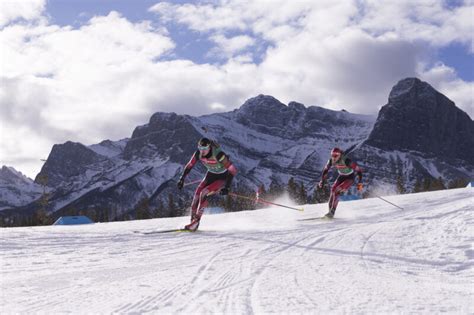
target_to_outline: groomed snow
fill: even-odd
[[[278,208],[204,216],[201,225],[202,232],[146,235],[133,232],[137,230],[148,231],[177,227],[187,223],[187,217],[76,226],[56,226],[1,229],[1,303],[1,313],[91,313],[254,314],[275,313],[298,314],[337,312],[342,313],[421,313],[428,314],[444,312],[468,314],[474,312],[473,188],[385,197],[406,210],[400,210],[377,198],[341,203],[334,221],[303,220],[323,215],[327,205],[309,205],[301,212]]]

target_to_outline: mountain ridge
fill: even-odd
[[[170,194],[175,195],[178,203],[182,205],[188,203],[192,196],[192,190],[177,193],[176,182],[185,164],[196,149],[197,140],[204,136],[216,140],[239,169],[239,173],[234,182],[234,189],[254,190],[261,185],[268,187],[272,184],[285,185],[291,177],[303,184],[311,194],[332,147],[338,146],[344,149],[354,145],[358,147],[350,154],[365,170],[364,180],[367,188],[383,185],[394,186],[399,175],[408,190],[412,190],[416,181],[426,176],[452,178],[473,176],[473,162],[458,155],[447,157],[434,154],[428,150],[417,151],[410,141],[384,136],[388,132],[398,132],[397,123],[414,121],[406,111],[392,119],[391,111],[398,106],[406,106],[412,109],[412,105],[421,102],[432,105],[431,99],[438,97],[443,108],[448,108],[451,102],[426,83],[414,78],[408,78],[398,82],[389,95],[388,102],[380,111],[378,117],[331,110],[315,106],[308,106],[293,101],[285,105],[272,96],[260,95],[249,99],[239,108],[229,112],[204,115],[197,117],[172,113],[153,113],[148,123],[135,128],[130,138],[114,141],[106,140],[88,147],[70,142],[54,146],[46,162],[38,176],[46,176],[52,180],[48,185],[56,188],[51,196],[49,210],[58,214],[81,209],[114,208],[121,212],[131,211],[143,198],[148,198],[151,206],[166,203],[166,199]],[[188,177],[190,181],[201,179],[206,170],[198,164]],[[409,134],[417,127],[404,124],[405,136],[416,140],[419,134]],[[24,205],[19,211],[34,211],[35,207],[33,203]],[[423,93],[412,93],[414,85],[421,85]],[[472,133],[473,122],[468,118],[466,131]],[[429,119],[438,119],[425,112],[420,113]],[[461,111],[454,106],[451,110]]]

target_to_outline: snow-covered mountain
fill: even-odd
[[[180,314],[474,314],[473,289],[474,269],[472,187],[432,192],[383,197],[405,209],[401,210],[377,198],[340,203],[334,221],[310,220],[326,213],[327,204],[307,205],[304,212],[275,208],[203,216],[199,233],[143,234],[133,231],[153,231],[178,227],[189,222],[186,217],[106,223],[78,226],[58,226],[2,228],[0,270],[1,308],[3,314],[59,313]]]
[[[3,166],[0,170],[0,210],[19,206],[27,204],[37,199],[41,196],[43,190],[41,185],[37,184],[31,179],[16,170],[12,167]]]
[[[467,113],[456,107],[454,103],[427,83],[415,78],[407,78],[397,83],[390,93],[388,103],[381,108],[376,123],[367,140],[355,150],[353,155],[356,160],[360,161],[370,177],[379,185],[394,185],[399,176],[407,188],[412,188],[416,180],[421,180],[426,177],[441,178],[446,182],[453,179],[462,178],[470,179],[474,177],[474,123]]]
[[[169,194],[173,194],[181,204],[191,201],[192,188],[177,194],[176,183],[184,165],[195,150],[198,139],[203,136],[217,140],[240,171],[234,182],[234,189],[254,189],[263,183],[267,188],[271,182],[285,186],[291,177],[305,185],[311,193],[333,146],[344,148],[358,144],[352,155],[366,171],[364,181],[368,190],[377,186],[387,187],[394,184],[399,174],[410,191],[416,180],[428,176],[449,180],[461,177],[472,178],[474,173],[474,163],[470,154],[474,145],[474,122],[450,101],[426,83],[414,78],[408,78],[397,83],[390,94],[388,104],[383,107],[378,117],[354,114],[343,111],[334,111],[315,106],[306,107],[294,101],[286,105],[271,96],[261,95],[247,100],[240,108],[230,112],[194,117],[172,113],[155,113],[147,124],[136,128],[130,138],[114,142],[108,140],[88,147],[78,143],[68,142],[54,146],[39,175],[48,177],[48,184],[54,192],[50,199],[49,210],[58,214],[88,209],[114,209],[118,213],[132,210],[142,199],[148,198],[152,207],[160,201],[166,203]],[[205,170],[199,166],[188,177],[189,181],[202,178]],[[35,204],[29,204],[9,212],[22,211],[26,213],[34,210]],[[467,153],[459,148],[470,147]],[[430,145],[416,145],[425,141]]]
[[[332,146],[337,142],[345,147],[361,141],[367,137],[375,121],[375,117],[328,110],[320,107],[307,107],[293,102],[287,106],[270,96],[260,95],[247,101],[242,107],[231,112],[194,117],[169,113],[157,113],[152,116],[149,123],[135,129],[130,139],[121,140],[120,145],[107,141],[107,148],[114,147],[113,154],[104,148],[104,143],[88,147],[78,143],[68,142],[54,146],[39,175],[48,174],[49,184],[55,191],[50,200],[51,211],[56,211],[58,215],[72,210],[100,208],[117,209],[118,213],[131,210],[144,198],[149,198],[151,206],[156,205],[159,200],[166,203],[169,193],[177,195],[183,203],[191,198],[192,189],[177,194],[176,183],[184,165],[195,151],[198,138],[205,136],[217,140],[239,169],[239,175],[234,182],[236,187],[248,187],[253,190],[260,184],[270,185],[271,181],[285,185],[291,176],[309,186],[314,184]],[[189,181],[202,178],[205,169],[199,166],[189,175]]]

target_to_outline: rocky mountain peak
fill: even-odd
[[[268,110],[283,110],[286,106],[278,100],[272,96],[261,94],[257,96],[249,99],[240,107],[240,112],[248,112],[265,109]]]
[[[0,210],[6,209],[23,205],[33,201],[41,196],[42,187],[32,182],[34,181],[12,167],[4,166],[0,170]]]
[[[24,175],[20,172],[15,170],[13,167],[3,166],[0,170],[0,181],[2,181],[6,183],[12,183],[16,184],[21,183],[33,183],[32,179],[31,179]]]
[[[303,121],[307,113],[304,105],[292,101],[288,106],[282,103],[273,97],[266,95],[257,95],[259,96],[247,100],[236,112],[236,121],[250,128],[269,134],[277,134],[282,136],[291,137],[302,134]],[[292,133],[286,132],[291,129]]]
[[[158,112],[152,115],[148,124],[137,127],[133,132],[132,137],[127,143],[123,152],[125,159],[130,159],[134,156],[139,156],[150,157],[158,155],[167,155],[173,160],[177,160],[181,162],[184,157],[181,157],[182,151],[175,148],[178,139],[190,144],[194,149],[196,140],[200,135],[191,123],[189,116],[183,115],[179,115],[175,113],[166,113]]]
[[[288,107],[292,109],[299,110],[301,111],[306,109],[305,105],[294,101],[291,101],[288,105]]]
[[[86,170],[86,166],[101,161],[103,157],[84,145],[79,143],[69,141],[63,144],[58,144],[54,145],[48,157],[39,174],[36,177],[34,181],[38,183],[40,176],[47,176],[47,185],[51,187],[55,187],[61,184],[65,180],[78,175],[83,174]]]
[[[246,124],[251,124],[266,125],[272,127],[280,126],[285,123],[287,114],[289,112],[289,108],[278,100],[271,96],[263,95],[257,95],[259,96],[247,100],[238,110],[237,118],[239,122]]]
[[[373,146],[389,150],[402,150],[407,151],[412,150],[434,156],[436,155],[465,160],[474,163],[474,123],[470,117],[445,96],[434,89],[431,85],[416,78],[407,78],[400,81],[393,87],[387,104],[383,106],[379,113],[376,123],[366,143]]]

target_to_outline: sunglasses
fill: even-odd
[[[209,149],[211,147],[209,146],[198,146],[198,148],[200,151],[204,151]]]

